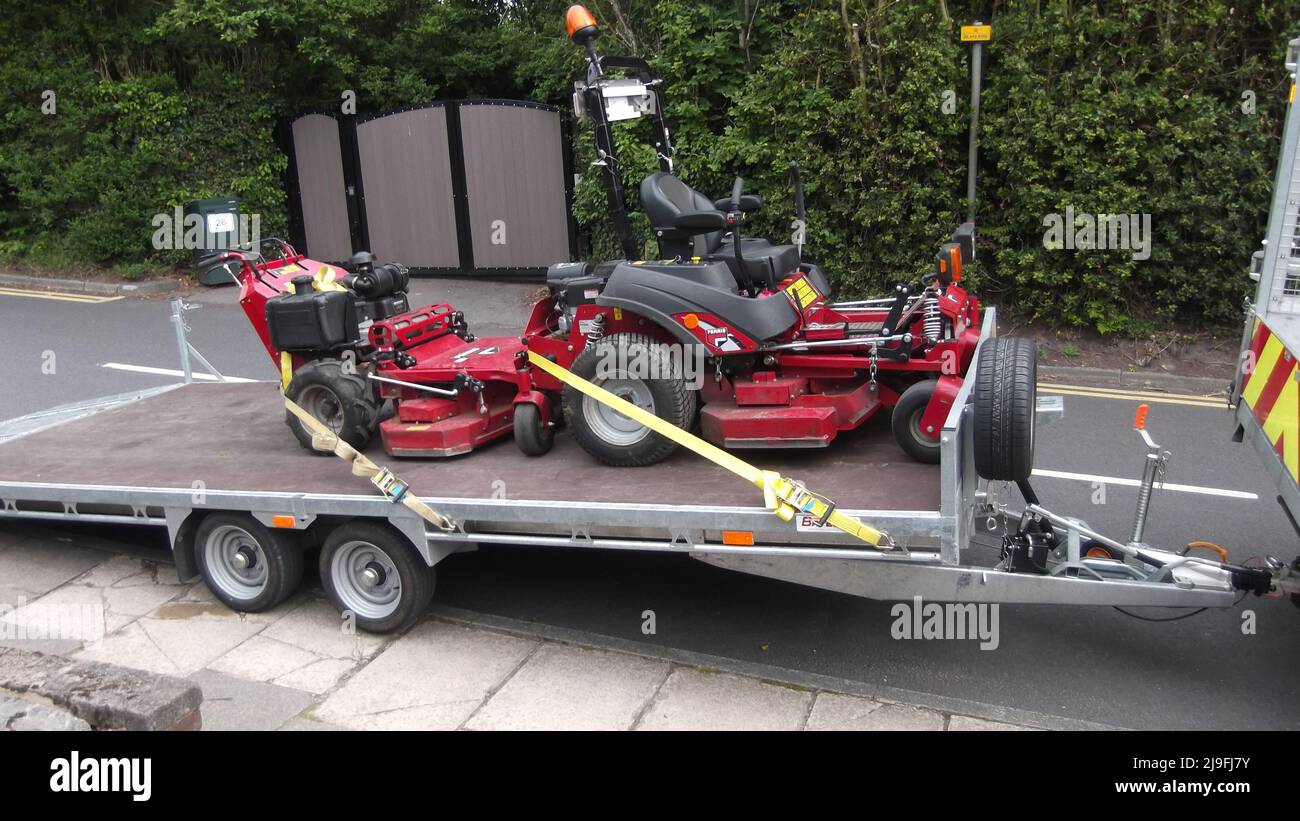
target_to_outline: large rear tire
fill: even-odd
[[[683,373],[675,373],[681,363],[674,363],[666,345],[642,334],[616,334],[587,345],[570,368],[573,373],[629,401],[678,427],[689,429],[696,411],[697,395],[688,386]],[[584,450],[602,462],[614,466],[644,466],[662,461],[677,449],[677,444],[567,385],[562,396],[565,421]]]
[[[1035,431],[1037,350],[1033,341],[1025,338],[1008,337],[988,339],[982,346],[975,373],[973,435],[975,469],[981,477],[991,480],[1021,481],[1029,478],[1033,470]]]
[[[286,397],[299,405],[343,440],[358,450],[364,449],[376,431],[379,417],[379,407],[366,380],[356,373],[345,371],[343,363],[336,359],[320,359],[305,364],[295,372],[285,393]],[[286,421],[301,445],[314,453],[322,453],[312,449],[312,433],[294,414],[286,412]]]

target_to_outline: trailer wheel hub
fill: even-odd
[[[251,548],[247,544],[239,547],[231,558],[231,562],[234,567],[240,570],[246,570],[251,568],[256,564],[257,560],[255,550]]]
[[[378,564],[372,562],[365,567],[359,575],[359,581],[362,586],[368,589],[372,589],[383,584],[387,575],[382,567]]]

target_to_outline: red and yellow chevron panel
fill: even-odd
[[[1297,381],[1297,362],[1295,357],[1266,325],[1256,320],[1250,347],[1251,356],[1244,365],[1248,366],[1241,398],[1251,410],[1294,480],[1300,479],[1300,385]]]

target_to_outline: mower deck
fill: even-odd
[[[279,394],[272,383],[249,384],[194,384],[0,443],[0,482],[191,489],[199,481],[207,491],[367,495],[373,491],[335,458],[306,453],[285,430]],[[405,478],[416,492],[427,498],[532,500],[571,503],[693,505],[759,507],[762,503],[759,491],[693,455],[682,452],[657,465],[638,469],[607,467],[593,460],[561,429],[552,452],[544,457],[525,457],[507,438],[460,457],[438,460],[403,460],[386,456],[377,441],[367,449],[369,456]],[[914,463],[897,447],[885,423],[874,423],[839,436],[830,448],[811,451],[766,451],[749,457],[760,466],[802,479],[846,509],[937,511],[940,505],[939,466]]]

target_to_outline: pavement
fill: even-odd
[[[439,607],[400,636],[378,636],[352,632],[317,588],[309,588],[268,613],[235,614],[216,601],[202,583],[180,584],[168,563],[93,536],[47,528],[0,523],[0,644],[188,679],[203,690],[202,725],[205,730],[999,730],[1075,728],[1085,725],[1043,716],[999,714],[999,720],[954,709],[865,696],[774,670],[755,671],[724,659],[674,656],[601,637],[540,630],[534,625],[497,620],[485,623],[474,614]],[[0,695],[0,727],[11,729],[85,729],[83,722],[47,705]]]
[[[996,651],[984,652],[971,642],[897,641],[890,634],[892,605],[728,572],[681,556],[495,546],[450,558],[441,565],[432,621],[579,647],[598,647],[690,668],[713,666],[756,679],[961,715],[1044,727],[1040,717],[1060,716],[1062,721],[1136,728],[1300,729],[1300,619],[1291,603],[1245,599],[1237,609],[1215,610],[1160,624],[1132,617],[1169,618],[1168,611],[1022,605],[1001,607],[1001,643]],[[1295,557],[1297,539],[1254,452],[1229,440],[1234,426],[1228,409],[1213,399],[1220,381],[1140,379],[1119,373],[1042,372],[1039,390],[1065,396],[1065,418],[1040,431],[1034,485],[1047,507],[1081,517],[1108,534],[1127,537],[1132,517],[1143,450],[1130,425],[1138,402],[1150,402],[1149,429],[1173,455],[1167,479],[1181,486],[1157,493],[1146,533],[1153,542],[1176,549],[1197,538],[1223,544],[1237,562],[1260,554]],[[95,304],[0,294],[0,318],[12,356],[0,357],[0,419],[68,402],[174,384],[177,362],[166,299],[123,299]],[[224,374],[273,380],[274,368],[247,325],[231,288],[196,291],[186,299],[203,307],[190,315],[191,340]],[[413,282],[413,303],[445,299],[462,308],[480,335],[511,335],[536,283],[438,279]],[[155,562],[166,560],[164,537],[148,529],[113,535],[112,553],[146,545]],[[36,577],[59,575],[74,546],[61,542],[29,570]],[[641,615],[655,611],[658,630],[644,634]],[[0,552],[0,596],[12,578]],[[55,540],[82,535],[66,528],[50,530]]]

